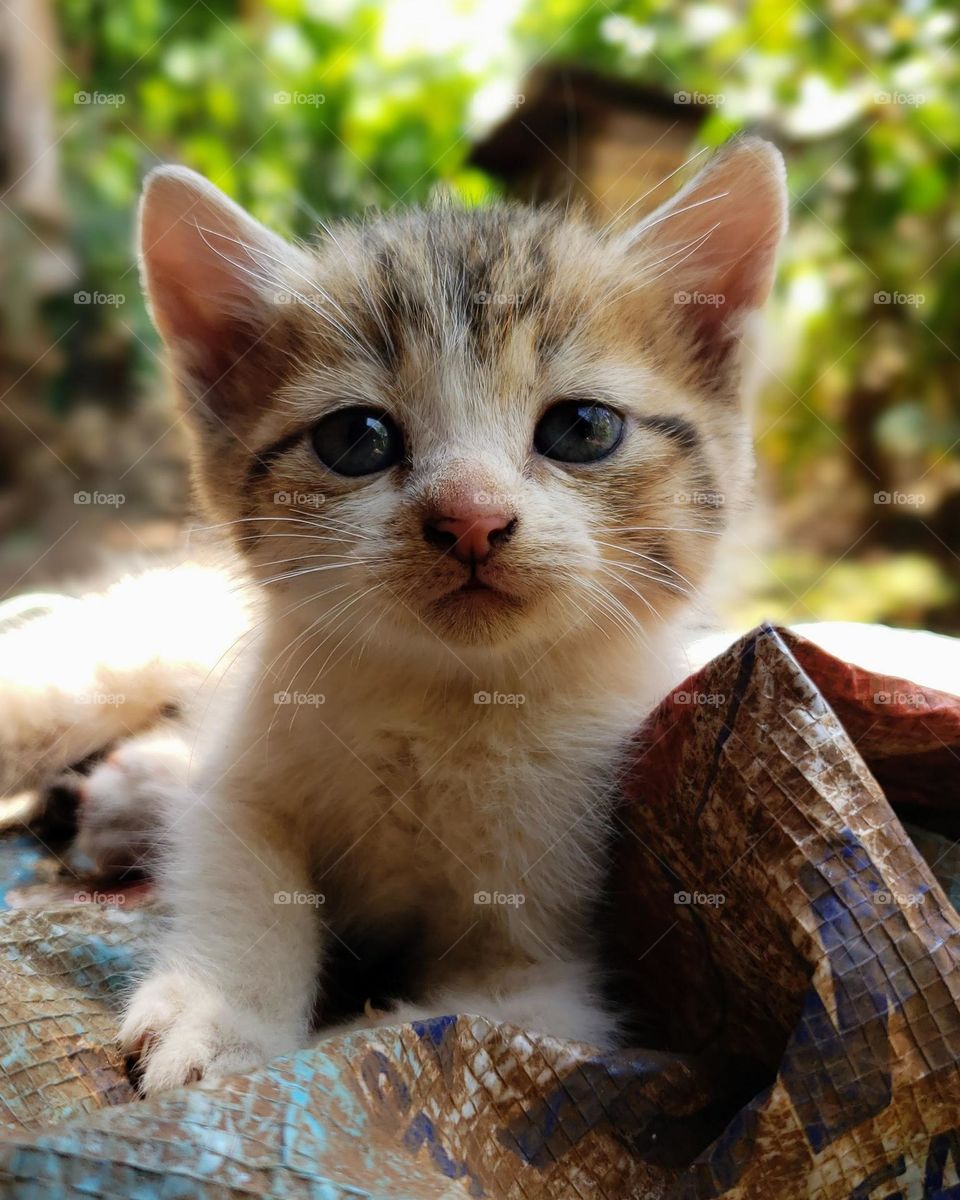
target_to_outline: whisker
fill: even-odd
[[[679,571],[671,565],[653,556],[631,548],[604,541],[600,539],[596,539],[598,545],[640,558],[669,573],[674,575],[691,589],[694,587],[693,583]]]
[[[286,644],[263,669],[257,677],[256,688],[251,690],[251,697],[269,674],[275,674],[272,670],[282,657],[284,663],[288,662],[295,646],[310,634],[328,615],[326,610],[291,638]],[[279,618],[285,620],[293,613],[319,600],[335,591],[351,586],[349,581],[343,581],[318,593],[314,593],[285,609]]]
[[[616,578],[620,577],[617,569],[670,590],[680,595],[691,596],[693,592],[675,581],[637,567],[622,563],[614,564],[608,562],[600,566],[600,570]]]
[[[639,526],[616,526],[608,527],[604,532],[613,533],[650,532],[688,532],[717,537],[722,536],[722,531],[705,526],[654,525],[643,525]]]
[[[342,555],[326,552],[320,552],[309,554],[302,554],[298,553],[288,557],[256,563],[258,567],[263,567],[288,563],[296,563],[321,558],[337,559],[344,564],[358,564],[363,565],[380,561],[379,559],[367,558],[353,558],[345,559]]]
[[[336,569],[343,569],[357,564],[359,560],[349,560],[333,563],[320,565],[287,572],[283,572],[266,579],[256,579],[257,584],[263,586],[296,578],[306,575],[318,573]]]

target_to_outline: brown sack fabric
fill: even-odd
[[[48,850],[26,834],[0,843],[0,866],[12,908],[0,918],[0,1195],[15,1197],[310,1197],[574,1199],[578,1198],[937,1200],[960,1197],[960,986],[957,914],[937,880],[953,884],[960,822],[960,699],[860,671],[784,631],[765,627],[745,637],[667,697],[640,733],[623,789],[604,923],[615,991],[634,1015],[639,1049],[609,1055],[465,1015],[333,1038],[246,1075],[136,1102],[111,1043],[120,993],[156,928],[155,906],[116,892],[108,904],[52,902]],[[890,805],[908,817],[927,864]]]

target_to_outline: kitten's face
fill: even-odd
[[[710,562],[712,545],[744,489],[748,452],[737,404],[737,340],[743,318],[764,296],[783,219],[778,161],[764,144],[743,143],[737,171],[705,173],[674,206],[628,239],[555,214],[518,208],[414,213],[336,230],[313,251],[292,251],[190,177],[160,177],[158,202],[145,207],[144,251],[154,314],[199,404],[200,490],[209,510],[234,524],[239,545],[268,589],[283,589],[280,607],[330,627],[322,657],[356,648],[364,638],[441,641],[453,649],[524,646],[539,654],[562,638],[648,630],[696,591]],[[683,269],[728,201],[731,174],[768,184],[750,229],[731,219],[722,245],[698,277]],[[207,270],[201,275],[178,245],[188,237],[207,248]],[[181,201],[172,225],[170,199]]]
[[[722,504],[698,503],[742,485],[743,438],[736,404],[683,387],[684,357],[662,300],[643,306],[622,273],[622,256],[586,228],[542,214],[495,210],[481,213],[436,212],[385,222],[364,234],[337,233],[343,251],[328,247],[296,286],[298,365],[279,363],[287,378],[249,440],[254,448],[281,446],[245,497],[245,514],[264,520],[243,531],[263,536],[244,545],[263,577],[310,566],[327,568],[289,582],[291,596],[336,586],[330,600],[356,600],[355,622],[473,646],[523,640],[554,641],[572,626],[648,625],[695,589],[723,519]],[[339,329],[310,310],[313,304],[330,312]],[[333,567],[340,557],[357,563],[350,570]]]

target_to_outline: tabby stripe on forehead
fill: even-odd
[[[637,423],[641,426],[658,432],[671,439],[681,448],[688,451],[693,451],[699,449],[701,444],[701,437],[697,430],[691,423],[680,417],[668,416],[658,416],[644,417],[637,417]]]
[[[399,270],[395,256],[389,247],[382,247],[375,257],[376,275],[373,282],[374,295],[369,316],[373,319],[366,330],[366,343],[387,371],[394,371],[398,368],[405,326],[412,321],[408,300],[398,282],[397,275]]]
[[[446,302],[449,310],[468,330],[473,346],[478,349],[483,346],[491,316],[490,300],[493,287],[492,262],[474,258],[457,261],[456,254],[451,254],[450,261],[444,275]]]

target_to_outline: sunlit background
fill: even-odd
[[[657,183],[702,149],[748,128],[777,140],[789,160],[792,223],[774,303],[757,351],[754,423],[760,461],[758,509],[744,531],[724,615],[738,628],[768,615],[786,621],[845,618],[960,631],[960,407],[960,90],[960,23],[952,5],[752,0],[734,4],[565,0],[394,0],[380,5],[342,0],[180,0],[6,0],[0,15],[0,312],[0,595],[45,587],[117,550],[149,554],[170,544],[190,506],[182,437],[141,299],[131,253],[133,216],[141,178],[158,160],[191,165],[283,233],[308,235],[316,218],[427,201],[440,189],[473,205],[501,192],[535,200],[574,195],[605,217],[646,210],[666,193]]]

